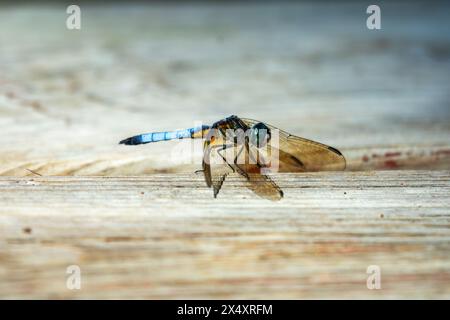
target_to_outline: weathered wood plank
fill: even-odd
[[[449,216],[450,122],[448,86],[450,79],[449,8],[448,2],[426,8],[419,2],[383,4],[383,31],[369,31],[365,27],[365,6],[355,2],[335,6],[309,3],[198,4],[193,6],[82,6],[83,24],[81,32],[66,30],[61,7],[9,6],[0,9],[0,175],[29,177],[0,177],[0,297],[29,298],[337,298],[450,298]],[[325,173],[273,176],[284,190],[285,198],[277,204],[256,198],[235,176],[228,180],[217,200],[205,186],[201,175],[188,174],[199,168],[201,153],[189,155],[184,141],[125,148],[116,142],[135,133],[191,127],[199,121],[209,124],[232,113],[265,121],[292,133],[340,148],[348,160],[348,171],[383,169],[442,169],[447,171],[410,171]],[[78,264],[82,270],[82,291],[70,291],[65,287],[67,265]],[[382,291],[366,290],[366,268],[373,263],[382,269]],[[173,174],[141,176],[155,172]]]
[[[379,172],[280,174],[273,177],[285,192],[285,198],[279,202],[272,202],[255,197],[236,175],[227,180],[218,198],[213,200],[211,190],[206,188],[201,175],[168,174],[133,177],[36,177],[30,178],[0,177],[0,298],[319,298],[450,298],[450,171],[384,171]],[[71,291],[66,288],[66,267],[74,264],[80,266],[82,273],[82,289]],[[382,290],[367,290],[366,284],[368,265],[380,265]]]

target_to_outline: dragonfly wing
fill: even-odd
[[[216,142],[213,142],[206,140],[204,144],[204,152],[202,165],[206,183],[208,187],[212,187],[215,198],[218,194],[227,175],[233,172],[233,168],[227,163],[223,157],[224,152],[226,148],[231,146]]]
[[[268,176],[264,174],[253,173],[249,173],[248,178],[246,182],[246,187],[262,198],[267,199],[273,201],[279,201],[283,197],[283,193],[279,186]]]
[[[340,152],[340,151],[332,147],[299,137],[292,135],[282,139],[280,137],[280,152],[280,163],[284,163],[287,165],[283,171],[283,166],[280,166],[282,172],[288,170],[295,162],[299,162],[298,171],[341,171],[346,169],[346,161],[344,157]]]
[[[270,128],[273,140],[270,144],[270,149],[272,157],[278,157],[278,172],[296,172],[319,171],[337,171],[344,170],[346,166],[346,162],[344,157],[338,149],[310,140],[293,135],[265,123],[266,126]],[[240,119],[250,128],[260,121],[249,119]],[[277,141],[275,132],[279,133]]]
[[[203,168],[206,182],[208,186],[213,188],[215,197],[217,196],[227,175],[235,171],[246,178],[246,187],[261,197],[274,201],[279,200],[283,197],[282,191],[272,179],[261,172],[261,168],[263,168],[265,163],[262,159],[256,147],[249,145],[247,140],[238,142],[226,137],[226,129],[241,129],[245,131],[249,126],[235,115],[226,119],[216,122],[211,128],[205,141],[204,148]]]
[[[248,150],[245,157],[238,157],[236,158],[245,161],[238,161],[233,165],[238,173],[239,173],[247,179],[246,183],[246,187],[252,191],[256,194],[261,197],[272,201],[276,201],[280,200],[283,196],[283,192],[279,187],[270,177],[265,174],[261,174],[261,167],[258,163],[258,158],[256,158],[257,155],[255,151],[252,147],[244,149],[246,147],[242,145],[239,147],[242,153],[246,151],[244,150]],[[239,155],[239,150],[236,154]]]

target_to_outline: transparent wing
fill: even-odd
[[[226,147],[232,147],[232,146],[224,144],[224,141],[220,139],[216,139],[208,137],[204,143],[204,151],[202,165],[206,183],[208,187],[212,187],[213,189],[214,197],[216,197],[220,190],[224,181],[225,181],[226,176],[234,171],[232,167],[224,160],[226,160],[223,155]]]
[[[270,152],[271,156],[278,157],[279,172],[296,172],[319,171],[337,171],[344,170],[346,166],[346,162],[344,156],[335,148],[307,139],[292,135],[271,125],[265,124],[272,132],[272,140],[270,146]],[[240,118],[249,128],[260,121],[250,119]],[[277,130],[279,139],[276,142],[276,137],[275,130]]]
[[[274,201],[280,200],[283,196],[283,193],[276,183],[271,180],[267,175],[261,174],[261,170],[260,166],[249,162],[249,157],[252,157],[253,152],[244,152],[246,159],[244,163],[238,163],[236,160],[238,156],[246,148],[242,145],[228,144],[223,144],[223,141],[215,140],[211,143],[208,139],[205,144],[203,163],[203,170],[207,186],[213,188],[214,198],[218,194],[226,178],[230,173],[235,172],[246,178],[246,187],[262,198]],[[230,155],[234,156],[230,161]]]
[[[261,197],[272,201],[276,201],[280,200],[283,196],[283,192],[279,187],[270,177],[265,174],[261,174],[261,166],[257,164],[258,160],[256,157],[257,155],[253,147],[249,147],[248,152],[247,151],[248,156],[244,163],[239,162],[234,164],[236,171],[246,178],[247,178],[246,187],[252,191],[256,194]],[[240,146],[240,148],[244,148],[244,146]]]

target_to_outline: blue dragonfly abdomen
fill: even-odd
[[[136,145],[149,143],[154,142],[165,141],[177,139],[196,138],[204,136],[203,132],[209,130],[209,126],[202,125],[204,126],[200,126],[181,130],[160,132],[153,132],[149,133],[141,134],[127,138],[119,142],[119,144],[132,145]]]

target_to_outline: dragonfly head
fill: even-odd
[[[250,143],[258,148],[264,147],[270,140],[271,136],[270,128],[268,128],[265,124],[260,122],[253,125],[250,130],[249,141]]]

